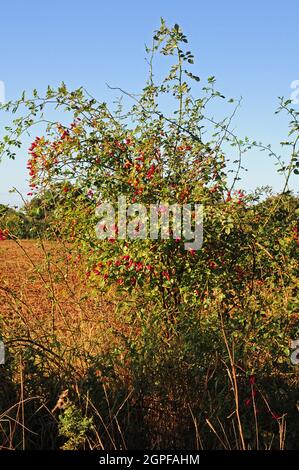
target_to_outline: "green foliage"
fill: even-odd
[[[31,202],[27,204],[22,208],[18,210],[2,205],[0,215],[0,224],[1,230],[7,231],[7,237],[11,238],[15,237],[21,239],[28,239],[37,238],[40,236],[47,238],[47,229],[49,229],[49,217],[45,215],[41,198],[34,198]]]
[[[20,211],[18,211],[7,206],[1,205],[0,210],[0,226],[1,230],[5,230],[19,238],[26,238],[28,234],[28,221],[26,218],[25,214]]]
[[[81,449],[85,441],[87,432],[89,431],[92,426],[93,419],[82,415],[81,411],[75,405],[69,404],[64,411],[59,417],[59,434],[68,440],[65,443],[62,448],[65,450],[76,450]]]

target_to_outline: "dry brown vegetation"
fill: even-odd
[[[20,338],[29,338],[33,341],[54,335],[58,341],[63,339],[64,343],[69,338],[74,345],[83,352],[86,347],[88,352],[92,354],[93,349],[90,342],[100,332],[110,327],[113,321],[113,305],[99,296],[93,296],[92,291],[82,280],[80,262],[72,257],[67,247],[50,242],[24,241],[20,242],[9,240],[1,243],[0,250],[0,282],[1,286],[0,307],[5,326],[14,328],[17,324],[20,331]]]
[[[6,364],[0,368],[0,376],[3,386],[0,392],[0,448],[5,449],[74,449],[165,448],[285,448],[288,413],[292,418],[289,430],[291,445],[295,445],[297,433],[294,419],[297,385],[296,372],[283,374],[277,370],[266,374],[261,383],[250,385],[241,364],[236,363],[224,332],[224,342],[229,355],[225,358],[209,348],[214,348],[207,337],[198,347],[203,349],[201,356],[203,362],[206,354],[208,363],[186,364],[180,350],[181,339],[172,338],[173,350],[165,336],[164,348],[152,357],[134,349],[139,332],[140,323],[126,322],[126,310],[117,312],[122,300],[116,291],[102,293],[99,289],[84,281],[85,262],[66,244],[53,242],[6,240],[0,244],[0,311],[1,331],[6,347]],[[286,412],[278,416],[276,410],[283,405]],[[243,404],[253,399],[254,409]]]

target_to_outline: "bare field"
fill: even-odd
[[[4,338],[16,340],[16,336],[21,339],[29,338],[33,341],[50,341],[51,337],[55,337],[55,341],[63,343],[64,348],[75,348],[89,354],[98,353],[100,349],[106,349],[102,341],[100,346],[95,339],[105,332],[118,329],[118,324],[114,320],[114,305],[96,293],[82,281],[82,268],[77,260],[72,258],[67,247],[48,242],[42,244],[36,241],[26,240],[18,242],[11,240],[1,241],[0,250],[0,311],[4,329],[3,334]]]

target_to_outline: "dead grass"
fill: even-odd
[[[48,338],[55,337],[56,342],[61,342],[66,350],[75,348],[81,352],[80,356],[97,354],[105,352],[105,343],[94,340],[112,331],[119,331],[120,325],[116,322],[114,314],[115,304],[107,300],[107,295],[100,295],[82,281],[82,264],[71,256],[68,247],[49,242],[41,243],[37,241],[24,241],[18,242],[10,240],[0,243],[0,311],[4,327],[4,336],[9,335],[9,330],[16,332],[19,328],[19,341],[26,338],[39,342]],[[112,334],[108,341],[111,348]]]

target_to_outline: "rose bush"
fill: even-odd
[[[93,284],[96,292],[107,290],[116,300],[120,320],[133,326],[137,334],[123,339],[123,350],[117,352],[131,368],[134,381],[148,393],[157,387],[169,393],[165,377],[170,381],[174,365],[196,381],[200,374],[204,375],[214,361],[216,372],[222,359],[234,376],[239,373],[245,381],[244,410],[252,405],[252,397],[248,397],[248,376],[261,369],[266,378],[274,369],[288,370],[289,339],[299,334],[298,318],[296,249],[298,245],[298,199],[287,190],[291,173],[298,173],[298,115],[287,101],[281,100],[280,110],[285,109],[291,114],[290,140],[283,143],[292,149],[289,162],[284,164],[278,156],[279,171],[286,177],[281,195],[271,195],[261,192],[247,193],[241,188],[242,155],[252,148],[260,148],[275,156],[272,150],[248,139],[238,139],[231,130],[231,123],[238,106],[233,99],[226,100],[215,88],[215,77],[210,77],[205,86],[199,89],[200,80],[188,67],[193,64],[193,54],[186,49],[187,39],[178,25],[169,29],[163,21],[155,34],[151,48],[146,48],[149,55],[149,78],[139,97],[117,90],[133,100],[133,106],[127,112],[120,103],[112,112],[106,103],[100,103],[82,88],[70,92],[63,83],[56,91],[49,88],[45,97],[40,97],[36,90],[32,99],[23,98],[16,103],[9,103],[3,107],[16,113],[24,104],[29,114],[14,120],[15,127],[4,139],[1,150],[14,159],[13,145],[20,146],[22,134],[38,123],[45,123],[46,127],[34,140],[29,149],[28,168],[31,180],[31,195],[55,194],[55,203],[51,210],[51,222],[55,235],[66,239],[86,262],[86,282]],[[107,229],[110,235],[106,240],[98,240],[95,228],[99,221],[96,214],[96,205],[109,200],[116,208],[119,195],[125,196],[129,204],[141,204],[148,208],[150,204],[202,204],[204,212],[204,240],[201,250],[185,249],[183,236],[172,237],[174,227],[170,224],[170,238],[164,240],[118,239],[118,221]],[[170,71],[160,83],[155,83],[153,65],[157,53],[171,57]],[[215,121],[208,113],[210,102],[221,100],[233,108],[228,117]],[[235,414],[241,437],[247,425],[240,418],[241,399],[237,396],[237,384],[233,381]],[[45,113],[52,105],[62,112],[62,120],[49,121]],[[225,387],[230,386],[220,374],[219,383]],[[197,93],[200,89],[199,98],[194,97],[192,84]],[[136,234],[143,228],[136,222]],[[218,398],[211,393],[218,409]],[[243,437],[240,446],[245,446]]]

